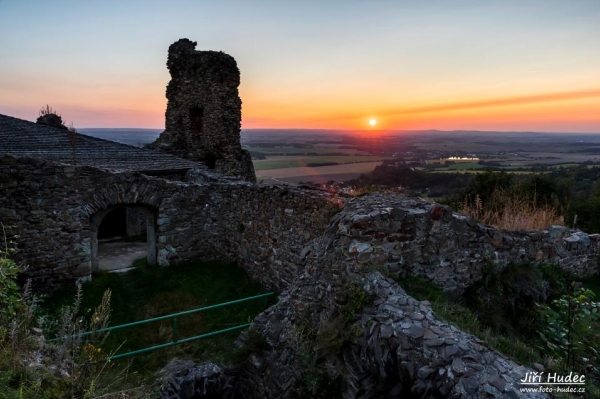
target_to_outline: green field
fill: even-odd
[[[387,159],[391,159],[391,157],[373,156],[291,156],[287,157],[283,156],[273,156],[263,160],[253,160],[255,170],[265,170],[289,168],[308,167],[309,164],[331,163],[348,164],[379,161]]]
[[[453,170],[461,170],[476,169],[480,169],[486,167],[475,162],[464,162],[462,163],[451,164],[448,168],[448,169]]]
[[[465,169],[461,170],[441,169],[434,170],[430,170],[429,173],[441,173],[452,174],[456,173],[467,174],[475,174],[486,173],[488,170],[478,169]],[[507,169],[505,172],[512,174],[531,174],[535,173],[540,174],[548,173],[550,172],[530,171],[518,171]]]

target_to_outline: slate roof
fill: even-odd
[[[202,167],[200,164],[157,151],[145,149],[101,139],[77,133],[75,149],[75,161],[78,165],[91,166],[103,169],[119,171],[155,172],[178,171]],[[5,154],[10,154],[20,157],[28,157],[53,161],[70,164],[74,163],[73,150],[68,131],[0,114],[0,158]]]

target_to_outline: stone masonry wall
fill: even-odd
[[[237,388],[245,398],[299,398],[312,365],[319,364],[345,399],[424,397],[481,398],[543,398],[546,394],[520,391],[520,380],[532,370],[514,363],[479,339],[437,319],[428,301],[418,301],[406,294],[398,284],[377,271],[416,274],[435,282],[450,290],[459,291],[483,277],[483,268],[495,262],[500,268],[512,261],[551,261],[580,275],[598,273],[597,255],[597,237],[559,227],[540,232],[515,232],[499,231],[454,213],[447,207],[408,197],[376,194],[349,200],[342,211],[334,215],[327,230],[302,250],[304,269],[280,296],[278,302],[255,319],[250,330],[264,338],[268,347],[253,352],[245,362],[238,377]],[[355,314],[353,325],[339,323],[339,319],[347,317],[347,289],[354,285],[373,297],[373,301]],[[327,349],[334,341],[331,332],[336,330],[337,350]],[[240,345],[247,345],[247,336],[242,336]]]
[[[278,186],[258,185],[222,177],[200,169],[187,174],[186,181],[171,181],[135,173],[112,173],[89,167],[78,167],[6,155],[0,159],[0,219],[10,234],[18,234],[18,260],[29,265],[24,277],[31,277],[37,290],[50,290],[90,275],[90,217],[114,206],[128,205],[155,210],[158,262],[161,266],[191,260],[222,258],[239,261],[252,277],[281,293],[278,303],[259,316],[251,327],[265,338],[271,349],[251,355],[239,374],[238,385],[247,397],[294,398],[304,372],[301,352],[311,351],[317,356],[322,349],[303,342],[299,329],[309,328],[318,337],[332,330],[329,321],[340,317],[340,299],[348,285],[358,284],[375,299],[359,316],[360,335],[340,352],[323,357],[332,378],[341,377],[343,398],[374,398],[385,392],[394,395],[435,393],[438,397],[525,397],[518,389],[518,380],[529,370],[512,363],[474,337],[435,319],[428,303],[414,300],[392,281],[373,271],[383,267],[392,272],[419,275],[457,292],[480,279],[487,264],[503,266],[512,261],[551,261],[579,275],[597,273],[598,237],[556,226],[540,232],[503,232],[453,213],[449,208],[414,198],[379,194],[348,200],[342,209],[340,199],[321,192]]]
[[[158,264],[165,265],[192,260],[211,259],[226,259],[239,261],[255,279],[274,289],[282,289],[295,273],[300,260],[301,249],[324,230],[333,212],[340,208],[328,196],[319,192],[312,192],[229,181],[212,175],[203,176],[201,171],[194,183],[176,182],[134,173],[112,173],[88,167],[76,167],[31,159],[5,156],[0,160],[0,220],[6,226],[13,226],[8,233],[18,234],[18,259],[30,266],[24,275],[33,279],[35,286],[43,290],[50,290],[89,276],[91,272],[90,217],[96,213],[111,207],[121,205],[142,206],[156,210]]]
[[[401,196],[376,195],[350,200],[343,211],[330,218],[341,209],[338,200],[324,193],[281,186],[264,186],[223,178],[209,172],[197,171],[191,182],[178,182],[132,173],[115,174],[87,167],[76,167],[29,159],[6,156],[0,161],[0,219],[6,226],[15,225],[20,236],[20,258],[30,265],[29,275],[48,288],[90,275],[90,248],[89,219],[93,214],[111,207],[125,204],[144,206],[156,210],[158,264],[166,265],[191,260],[216,258],[238,260],[257,279],[276,289],[284,289],[304,267],[304,258],[315,251],[309,244],[330,226],[330,252],[336,254],[335,261],[344,261],[356,267],[383,266],[394,272],[422,276],[450,290],[460,291],[480,279],[486,266],[493,264],[503,266],[512,261],[550,261],[581,275],[597,273],[598,235],[591,235],[557,226],[539,232],[510,232],[497,230],[456,214],[447,207]]]
[[[421,276],[451,291],[460,291],[481,279],[485,268],[493,265],[502,268],[512,262],[552,262],[579,276],[597,274],[600,243],[598,234],[589,235],[583,232],[554,225],[543,231],[507,231],[499,230],[453,212],[450,207],[431,203],[415,198],[401,196],[377,194],[350,200],[343,211],[335,215],[330,224],[335,227],[329,230],[330,248],[335,248],[337,261],[345,262],[359,269],[374,266],[382,266],[401,275]]]
[[[195,50],[196,43],[186,39],[182,39],[169,46],[167,66],[172,76],[165,93],[167,98],[166,123],[165,130],[156,141],[148,147],[163,151],[204,164],[222,174],[237,177],[249,181],[256,181],[253,165],[249,152],[242,150],[240,143],[241,113],[241,100],[238,93],[238,87],[240,83],[240,73],[234,58],[222,52]]]

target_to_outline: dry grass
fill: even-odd
[[[514,195],[510,196],[500,191],[496,191],[492,202],[501,205],[492,209],[488,209],[477,194],[473,202],[466,197],[460,212],[466,216],[472,217],[484,223],[501,229],[510,230],[542,230],[551,225],[564,225],[564,217],[559,214],[557,208],[548,205],[544,206],[536,206],[535,195],[532,200]]]

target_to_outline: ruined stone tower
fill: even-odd
[[[254,182],[256,179],[249,152],[242,149],[240,144],[241,102],[238,92],[240,81],[240,73],[234,58],[222,52],[210,51],[195,51],[196,43],[186,39],[180,39],[169,47],[167,66],[172,77],[166,89],[167,105],[165,130],[155,142],[148,147],[163,151],[204,164],[209,168],[223,174]]]

